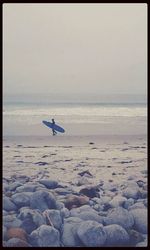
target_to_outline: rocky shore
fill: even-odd
[[[47,178],[38,179],[30,177],[26,175],[14,175],[9,178],[3,178],[3,246],[10,247],[49,247],[53,246],[58,247],[77,247],[119,246],[147,246],[147,185],[145,180],[148,172],[144,171],[140,174],[144,177],[136,181],[130,178],[125,182],[119,185],[111,182],[100,181],[98,185],[93,185],[81,186],[78,193],[72,186],[59,184],[56,180],[52,180]],[[86,175],[86,178],[92,178],[92,174],[85,172],[80,173],[82,180]]]

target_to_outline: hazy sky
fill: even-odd
[[[4,68],[3,73],[3,80],[4,95],[17,93],[22,94],[34,93],[61,94],[73,95],[80,92],[86,94],[90,93],[103,94],[117,94],[121,93],[130,94],[146,94],[147,88],[147,4],[3,4],[3,64]]]

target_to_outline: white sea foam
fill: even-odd
[[[116,104],[118,105],[102,104],[52,104],[43,106],[39,104],[35,105],[23,104],[16,105],[5,105],[3,115],[4,131],[6,135],[8,130],[12,133],[16,133],[20,130],[24,131],[32,125],[31,129],[33,131],[34,125],[38,125],[40,130],[42,120],[46,120],[50,121],[53,117],[59,125],[60,124],[65,127],[69,130],[72,125],[70,124],[80,125],[80,129],[84,124],[97,124],[105,126],[109,125],[113,127],[123,121],[127,122],[131,125],[135,124],[137,126],[143,125],[143,121],[145,124],[147,117],[147,109],[146,105],[138,105]],[[69,132],[72,133],[73,129]],[[41,135],[43,132],[41,130]],[[95,127],[92,128],[95,129]]]

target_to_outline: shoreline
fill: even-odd
[[[14,143],[27,143],[31,144],[36,143],[40,145],[47,143],[49,143],[51,145],[64,145],[68,144],[75,145],[85,145],[85,143],[88,143],[92,141],[95,143],[97,143],[99,145],[102,143],[108,144],[111,143],[123,143],[127,141],[139,143],[141,140],[145,141],[146,144],[147,140],[147,136],[146,134],[136,135],[130,135],[132,134],[126,135],[114,135],[110,134],[106,135],[86,135],[82,136],[70,135],[63,135],[59,134],[55,136],[50,135],[46,136],[47,135],[41,136],[21,136],[23,135],[17,136],[3,136],[3,144],[5,147],[5,144],[10,143],[10,144]]]

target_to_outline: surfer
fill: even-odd
[[[58,133],[52,128],[53,135],[56,135]],[[52,123],[55,124],[54,118],[53,120],[52,118]]]

